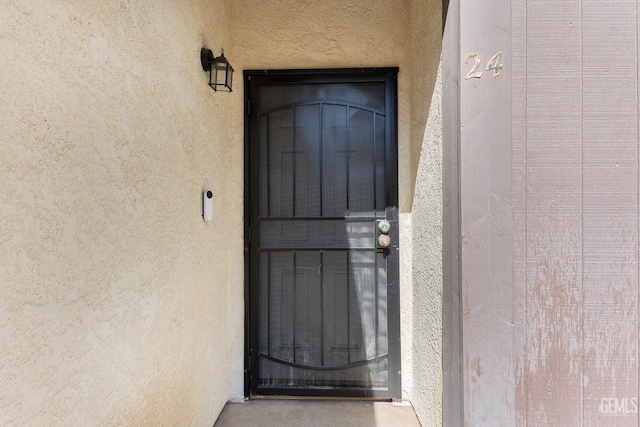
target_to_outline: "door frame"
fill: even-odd
[[[257,250],[257,246],[250,243],[259,241],[257,226],[251,231],[251,202],[258,199],[257,189],[251,186],[251,171],[258,167],[257,159],[251,157],[251,141],[256,139],[256,135],[251,132],[258,127],[252,124],[252,120],[257,120],[257,114],[251,115],[252,104],[251,99],[252,77],[255,81],[257,77],[270,84],[358,83],[363,82],[385,82],[385,109],[392,122],[392,126],[387,126],[388,143],[386,148],[387,176],[386,196],[388,205],[394,207],[395,221],[398,221],[398,116],[397,74],[400,68],[394,67],[378,68],[318,69],[252,70],[244,70],[244,206],[245,316],[244,397],[251,397],[251,372],[257,366],[258,314],[258,306],[252,306],[252,302],[257,300],[257,287],[258,267],[257,263],[251,264],[252,253]],[[397,253],[397,268],[387,271],[388,292],[387,296],[388,312],[389,360],[389,387],[382,397],[376,390],[363,390],[357,391],[350,389],[346,392],[340,389],[320,390],[285,390],[268,394],[296,396],[383,398],[397,400],[401,400],[401,369],[399,271],[399,253]],[[395,240],[399,237],[396,230]]]

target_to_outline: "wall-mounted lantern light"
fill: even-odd
[[[234,70],[227,60],[224,55],[224,50],[221,51],[221,55],[215,58],[213,53],[210,49],[202,48],[201,51],[201,61],[204,71],[209,71],[209,86],[211,86],[214,91],[232,91],[232,77]]]

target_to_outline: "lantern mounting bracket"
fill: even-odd
[[[202,48],[201,51],[201,63],[204,71],[211,71],[212,65],[213,62],[215,58],[213,53],[211,49]]]

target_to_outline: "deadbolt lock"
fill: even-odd
[[[388,234],[390,230],[391,226],[389,222],[387,220],[383,220],[378,223],[378,228],[380,232],[384,234]]]
[[[391,238],[387,235],[385,234],[381,234],[383,235],[379,235],[378,239],[378,243],[380,247],[384,248],[388,248],[389,247],[391,242]]]

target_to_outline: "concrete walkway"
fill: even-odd
[[[353,401],[284,400],[252,400],[245,403],[230,403],[226,405],[214,427],[246,427],[250,426],[269,427],[390,427],[421,427],[411,406],[407,403],[398,404],[387,402]]]

